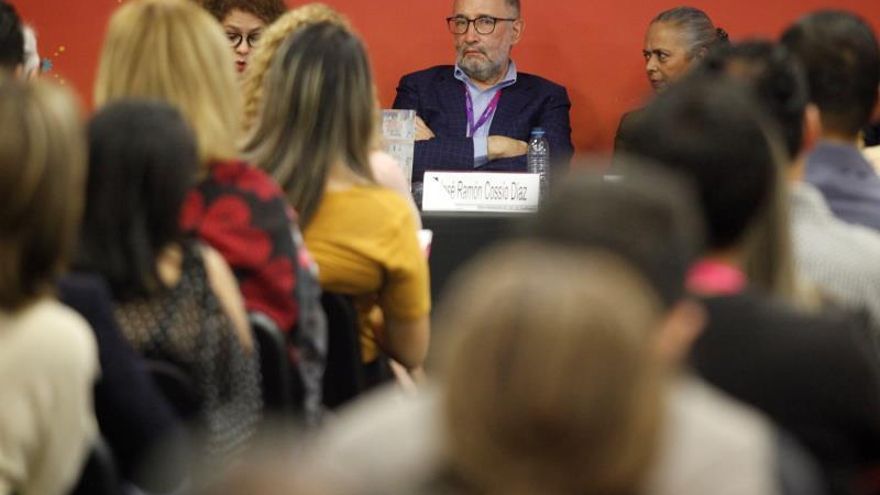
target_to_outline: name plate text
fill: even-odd
[[[426,171],[424,175],[422,205],[422,211],[471,211],[528,213],[536,211],[539,203],[540,183],[539,174],[495,172],[448,172]]]

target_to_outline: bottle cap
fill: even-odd
[[[544,129],[540,127],[534,127],[536,128],[532,128],[531,133],[532,136],[543,136],[545,133]]]

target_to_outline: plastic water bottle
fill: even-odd
[[[548,187],[548,179],[550,163],[550,152],[548,143],[545,137],[545,132],[540,126],[532,129],[528,145],[527,162],[527,171],[530,173],[535,173],[539,174],[540,182],[540,200],[545,199]]]

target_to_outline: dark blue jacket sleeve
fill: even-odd
[[[540,112],[539,124],[545,131],[547,140],[550,147],[551,162],[555,172],[568,169],[574,150],[571,140],[570,113],[571,104],[566,89],[561,86],[554,85],[553,90],[549,95]]]
[[[59,299],[85,318],[94,331],[98,346],[101,376],[95,387],[95,413],[101,433],[109,445],[122,475],[142,488],[154,491],[168,491],[176,487],[185,476],[188,454],[184,432],[180,422],[145,370],[140,357],[126,341],[115,320],[110,294],[103,281],[95,276],[76,274],[66,276],[58,283]]]
[[[416,141],[415,146],[413,164],[413,181],[418,182],[422,180],[423,173],[426,169],[437,170],[467,170],[473,168],[474,162],[474,147],[472,138],[460,137],[438,136],[430,140]],[[424,119],[420,103],[420,93],[419,86],[414,76],[404,76],[398,84],[396,97],[393,104],[394,109],[414,109],[420,117]],[[426,122],[429,127],[432,123]]]

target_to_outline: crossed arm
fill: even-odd
[[[416,141],[414,161],[414,177],[420,177],[429,164],[432,169],[443,170],[466,170],[474,168],[474,139],[462,136],[437,135],[430,123],[423,120],[424,115],[418,114],[416,126]],[[536,116],[527,124],[544,128],[552,153],[554,165],[567,167],[573,153],[573,149],[570,138],[571,132],[569,120],[570,101],[564,88],[554,86],[554,90],[544,98]],[[501,135],[490,135],[487,142],[489,160],[501,164],[505,161],[513,161],[513,168],[524,168],[527,143],[523,140]],[[419,87],[405,76],[398,85],[394,107],[422,112]],[[526,128],[521,130],[524,136],[528,134],[530,128]]]

